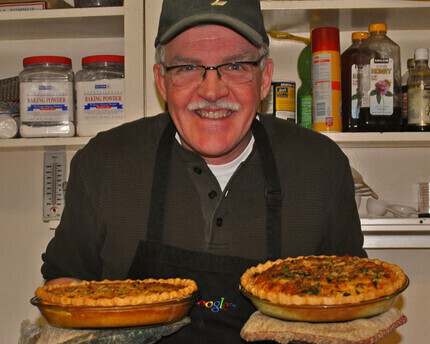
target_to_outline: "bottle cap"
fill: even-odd
[[[67,57],[57,56],[33,56],[31,57],[27,57],[23,59],[23,65],[25,66],[29,64],[48,63],[64,64],[72,66],[72,62],[71,59]]]
[[[428,58],[429,52],[427,48],[419,48],[415,49],[415,55],[414,53],[415,59],[416,60],[428,60]]]
[[[319,51],[340,51],[339,33],[339,29],[332,27],[321,27],[319,28],[315,28],[312,32],[311,39],[312,37],[312,53]]]
[[[124,56],[118,55],[95,55],[91,56],[87,56],[83,58],[82,59],[82,65],[90,63],[105,62],[124,63]]]
[[[0,114],[0,138],[6,139],[15,137],[17,135],[18,131],[18,126],[17,122],[11,115],[7,114]]]
[[[383,23],[374,23],[369,25],[369,32],[378,32],[376,31],[385,32],[386,34],[387,30],[387,25]]]
[[[352,35],[352,41],[360,40],[364,40],[368,38],[369,36],[368,32],[353,32]]]

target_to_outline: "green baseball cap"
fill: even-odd
[[[264,42],[269,44],[269,39],[267,35],[260,6],[260,0],[164,0],[160,17],[158,32],[155,42],[155,47],[160,43],[166,43],[183,31],[193,26],[201,24],[219,24],[231,28],[249,40],[249,41],[260,48]]]

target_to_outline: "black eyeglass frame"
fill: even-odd
[[[202,75],[202,81],[205,79],[207,70],[216,70],[218,75],[218,77],[222,79],[222,76],[218,69],[222,67],[230,65],[235,66],[233,65],[249,64],[255,67],[258,66],[266,55],[267,54],[263,54],[259,59],[252,61],[239,61],[226,63],[215,66],[209,66],[190,64],[167,66],[163,63],[161,63],[167,72],[168,72],[173,69],[179,68],[192,67],[199,67],[204,69],[204,71]],[[249,80],[250,81],[253,79]]]

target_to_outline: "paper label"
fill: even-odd
[[[21,122],[61,122],[66,123],[69,121],[73,121],[73,110],[74,106],[73,95],[73,83],[68,81],[62,82],[25,82],[20,84],[20,96]]]
[[[77,120],[80,126],[82,124],[116,124],[125,122],[124,91],[124,79],[105,79],[88,82],[77,82],[76,86],[77,104]]]
[[[408,124],[424,125],[430,123],[430,87],[428,86],[422,88],[408,88]]]
[[[370,62],[370,113],[373,115],[378,115],[389,116],[393,114],[393,91],[394,75],[393,60],[390,58],[372,58]]]
[[[313,88],[314,114],[313,119],[314,123],[323,123],[326,121],[326,117],[332,117],[332,63],[331,54],[321,54],[313,56],[312,67],[313,79]]]

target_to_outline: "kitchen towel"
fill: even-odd
[[[352,321],[332,323],[312,323],[287,321],[281,320],[267,316],[258,311],[253,313],[242,329],[241,334],[242,338],[249,342],[265,340],[271,340],[281,344],[296,343],[323,344],[373,344],[385,337],[407,321],[406,316],[399,310],[395,308],[391,309],[379,315],[369,318],[352,320]]]

